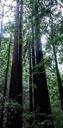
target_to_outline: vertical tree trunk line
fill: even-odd
[[[30,109],[30,115],[31,113],[30,122],[29,126],[30,124],[30,128],[34,127],[32,126],[33,122],[33,85],[32,87],[33,83],[32,68],[32,55],[31,46],[29,46],[29,94],[30,100],[29,98],[30,104],[29,103]]]
[[[58,66],[57,58],[56,53],[55,46],[53,42],[53,47],[54,57],[56,70],[57,79],[59,91],[61,103],[62,112],[63,110],[63,90],[62,83],[59,71]]]
[[[52,44],[54,57],[55,64],[56,72],[57,79],[59,91],[60,98],[61,102],[61,107],[63,112],[63,93],[62,80],[61,79],[59,70],[58,65],[57,56],[56,51],[56,47],[53,41],[54,36],[53,33],[54,33],[53,26],[53,20],[51,15],[51,34]]]
[[[34,67],[33,75],[34,73],[33,78],[33,84],[35,85],[34,94],[34,104],[35,112],[35,116],[36,124],[38,120],[40,122],[45,121],[49,118],[47,117],[50,113],[51,115],[51,108],[49,96],[47,84],[45,69],[44,62],[43,54],[42,49],[42,45],[40,39],[41,38],[40,31],[40,24],[39,11],[38,13],[39,9],[39,1],[37,0],[35,4],[35,40],[33,48],[34,47],[32,54],[33,53],[32,57],[33,56],[34,57],[33,60],[33,69]],[[53,124],[49,124],[48,126],[47,121],[44,126],[44,128],[46,127],[50,128],[54,128],[54,125]]]
[[[23,11],[23,0],[19,1],[20,0],[17,0],[17,4],[16,17],[16,26],[15,26],[16,28],[14,38],[14,45],[13,56],[12,65],[11,78],[10,87],[10,91],[9,95],[10,103],[14,102],[15,101],[20,105],[20,109],[17,108],[16,113],[15,112],[14,108],[12,111],[12,108],[8,110],[10,114],[10,116],[8,113],[8,120],[7,127],[9,128],[13,127],[12,128],[22,127],[22,117],[23,119],[22,112],[23,107],[22,103],[23,105],[22,98],[22,25],[23,19],[22,21]]]

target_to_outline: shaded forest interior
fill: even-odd
[[[0,0],[0,128],[63,128],[63,0],[31,0]]]

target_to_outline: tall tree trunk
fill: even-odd
[[[39,121],[40,122],[45,121],[46,123],[44,124],[44,128],[46,127],[47,128],[54,128],[54,125],[53,124],[49,124],[49,126],[46,121],[47,119],[48,121],[48,117],[47,117],[50,113],[51,115],[51,108],[49,96],[48,91],[46,76],[44,64],[44,62],[42,50],[42,45],[40,39],[40,25],[39,12],[38,14],[39,8],[39,2],[40,1],[36,0],[35,7],[35,14],[36,12],[35,17],[35,39],[33,51],[33,56],[32,54],[33,58],[33,69],[34,67],[33,76],[33,82],[35,87],[34,92],[34,102],[35,116],[36,124],[38,119]],[[50,121],[50,118],[49,119]]]
[[[63,112],[63,90],[62,83],[59,71],[58,66],[57,58],[56,53],[55,44],[53,42],[52,46],[53,44],[53,50],[55,63],[56,71],[57,79],[59,91],[61,103],[62,110]]]
[[[50,16],[51,20],[51,37],[53,50],[54,56],[55,65],[56,69],[56,73],[58,85],[60,97],[62,110],[63,112],[63,92],[62,81],[60,75],[59,69],[58,68],[58,64],[56,52],[56,48],[55,43],[57,42],[53,42],[54,35],[53,24],[53,20],[52,16]]]
[[[16,24],[15,28],[16,26],[14,34],[14,43],[13,56],[12,64],[11,77],[10,89],[10,93],[9,96],[12,100],[13,99],[15,98],[17,94],[16,93],[20,92],[18,90],[20,89],[15,87],[19,86],[18,85],[18,79],[19,81],[18,73],[19,75],[18,70],[18,60],[19,54],[18,56],[19,52],[19,34],[18,36],[19,32],[19,0],[17,0],[17,5],[16,9],[17,7],[16,12],[16,19],[15,20]],[[13,89],[16,88],[14,89],[18,89],[17,92]],[[13,77],[14,77],[14,78],[13,79]]]
[[[16,22],[16,28],[14,40],[14,46],[13,55],[12,66],[11,79],[10,88],[10,92],[9,97],[11,102],[15,100],[18,104],[19,104],[20,108],[19,110],[17,107],[16,114],[14,109],[12,112],[12,108],[10,109],[9,110],[11,115],[9,116],[8,114],[8,122],[10,122],[6,125],[8,125],[8,128],[12,127],[13,128],[22,127],[22,106],[23,108],[22,103],[22,23],[23,7],[23,1],[21,0],[22,1],[17,0],[17,7]]]
[[[35,48],[35,42],[32,42],[32,60],[33,72],[33,83],[34,95],[34,107],[35,117],[35,121],[36,119],[37,106],[38,102],[37,104],[37,74],[35,69],[36,63]],[[35,122],[36,125],[36,121]]]
[[[37,43],[38,42],[35,43],[36,49],[34,48],[32,53],[34,58],[32,58],[33,60],[33,68],[34,66],[33,71],[33,79],[34,93],[34,104],[35,118],[36,121],[35,122],[36,125],[37,121],[42,122],[43,121],[50,120],[50,117],[49,120],[47,116],[50,114],[51,114],[51,109],[49,97],[47,85],[47,82],[46,77],[44,64],[43,55],[41,47],[41,42]],[[46,127],[50,128],[54,128],[54,125],[52,124],[47,125],[47,121],[44,126],[44,128]]]
[[[34,55],[33,50],[34,49],[33,46],[35,44],[31,43],[29,45],[29,60],[30,64],[29,62],[30,66],[30,110],[31,114],[30,123],[30,127],[33,128],[33,117],[34,119],[33,114],[33,109],[34,103],[34,99],[33,96],[34,98],[33,89],[33,63],[32,65],[33,61],[32,63],[33,59],[32,60],[33,56],[33,53]],[[31,13],[32,17],[31,21],[31,25],[32,33],[31,31],[32,37],[32,42],[34,42],[34,20],[33,16],[34,8],[34,1],[30,1],[31,3],[30,2],[31,6]]]
[[[31,45],[29,48],[29,65],[30,63],[29,70],[30,74],[29,81],[30,87],[29,85],[29,90],[30,102],[30,112],[31,116],[30,121],[30,128],[34,127],[32,126],[33,120],[33,114],[32,116],[33,112],[33,89],[32,85],[33,83],[32,70],[32,56]]]

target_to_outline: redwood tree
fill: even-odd
[[[10,128],[10,127],[14,128],[15,126],[15,128],[20,127],[22,127],[22,23],[23,7],[23,2],[24,1],[20,0],[21,1],[17,0],[17,4],[16,15],[16,22],[14,38],[14,48],[13,53],[12,68],[11,74],[10,89],[10,95],[9,93],[10,104],[14,101],[16,101],[20,107],[20,108],[16,110],[16,114],[14,109],[13,111],[11,107],[11,109],[9,108],[10,117],[8,113],[8,122],[7,126]]]
[[[33,72],[33,77],[34,93],[34,102],[35,118],[36,122],[35,120],[36,124],[38,119],[40,122],[48,120],[48,117],[47,117],[50,113],[51,115],[51,109],[49,97],[47,83],[45,70],[44,61],[42,49],[42,45],[40,39],[41,38],[40,35],[40,22],[41,20],[39,16],[39,1],[37,0],[35,2],[35,41],[31,43],[33,44],[32,47],[32,56]],[[51,128],[55,127],[54,126],[53,124],[49,124],[48,126],[47,121],[44,125],[44,128],[46,127]]]

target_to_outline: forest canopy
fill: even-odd
[[[63,128],[63,0],[10,0],[0,0],[0,128]]]

